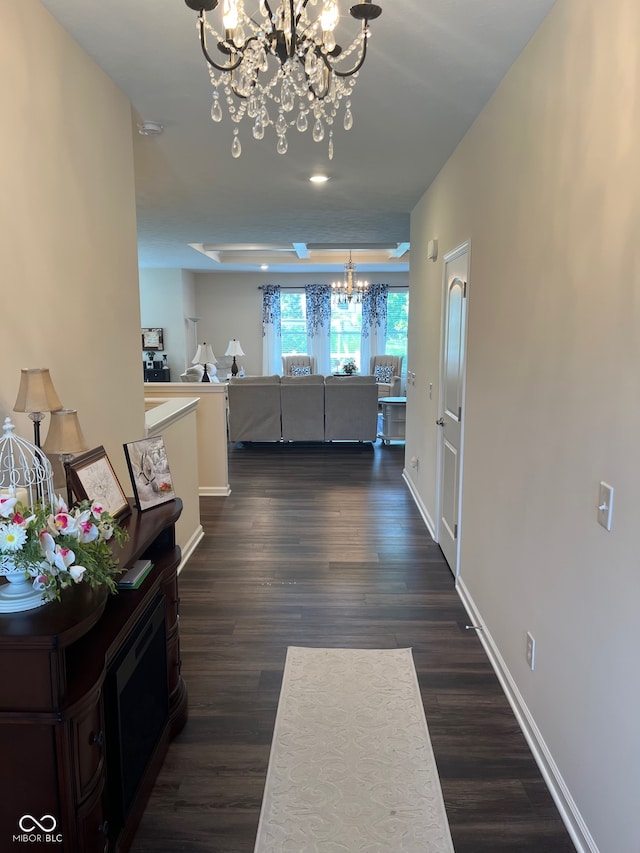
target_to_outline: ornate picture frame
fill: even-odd
[[[163,328],[142,328],[142,348],[144,351],[151,350],[159,351],[164,349],[163,338]]]
[[[129,502],[119,482],[103,446],[99,446],[76,456],[71,459],[67,466],[68,481],[75,497],[79,500],[99,501],[107,512],[116,517],[128,514],[131,510]]]
[[[175,494],[164,443],[162,436],[155,436],[127,443],[123,445],[131,479],[136,506],[141,512],[176,498]]]

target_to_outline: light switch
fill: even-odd
[[[611,530],[612,522],[613,501],[614,491],[613,487],[602,481],[599,488],[599,495],[597,511],[597,519],[599,524],[609,531]]]

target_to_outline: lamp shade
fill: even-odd
[[[217,360],[210,345],[205,342],[197,346],[197,350],[193,359],[192,360],[192,364],[216,364]]]
[[[43,451],[47,454],[66,454],[73,455],[89,449],[81,429],[77,415],[77,410],[71,409],[60,409],[51,413],[51,418],[46,440],[43,446]]]
[[[227,348],[225,352],[225,356],[244,356],[245,354],[242,349],[240,343],[237,339],[230,340]]]
[[[21,412],[52,412],[62,408],[62,404],[55,390],[50,375],[48,368],[30,368],[21,370],[21,376],[18,394],[14,407],[14,411]]]

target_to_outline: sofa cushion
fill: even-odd
[[[281,434],[280,376],[276,375],[258,376],[230,379],[228,389],[229,411],[229,440],[233,442],[244,441],[280,441]]]
[[[277,374],[263,376],[261,375],[254,375],[242,377],[236,377],[229,380],[229,385],[240,385],[244,386],[249,385],[257,385],[280,386],[281,377]]]
[[[354,376],[326,376],[325,381],[325,441],[370,441],[375,442],[377,433],[378,389],[373,375],[358,375]]]
[[[290,376],[306,376],[311,375],[311,366],[307,366],[291,365]]]
[[[390,365],[375,365],[374,372],[375,381],[378,383],[391,384],[393,377],[393,367]]]
[[[281,381],[282,436],[284,441],[324,441],[324,378],[317,374],[298,376],[283,376]]]
[[[325,378],[319,374],[308,374],[310,375],[295,376],[285,375],[280,378],[280,382],[281,386],[302,387],[312,385],[316,386],[317,385],[324,386],[325,382]]]

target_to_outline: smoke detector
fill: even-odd
[[[154,121],[144,121],[138,125],[138,131],[140,135],[151,136],[160,135],[163,131],[164,128],[162,124]]]

